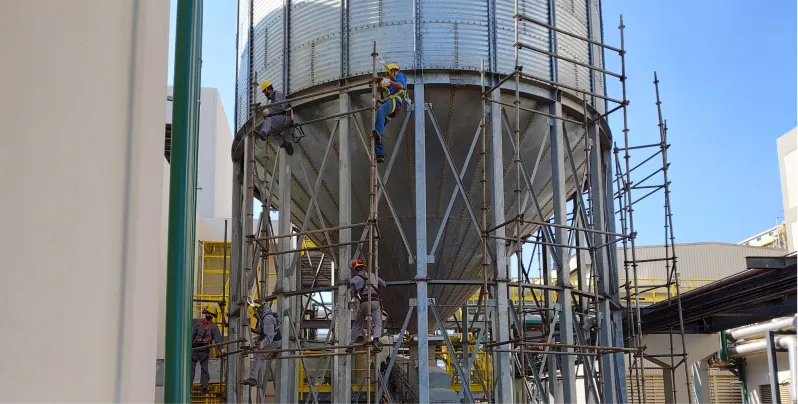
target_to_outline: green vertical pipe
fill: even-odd
[[[190,373],[191,333],[196,212],[197,161],[198,145],[202,26],[202,0],[178,0],[176,20],[176,41],[175,50],[171,156],[170,161],[170,175],[166,307],[166,338],[164,378],[164,403],[186,403],[190,401]]]
[[[746,362],[745,358],[738,358],[737,360],[738,380],[741,381],[741,385],[743,398],[743,404],[749,404],[749,396],[748,392],[747,381]]]

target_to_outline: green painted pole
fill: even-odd
[[[191,335],[196,215],[197,162],[198,146],[202,27],[202,0],[178,0],[176,22],[176,32],[170,170],[166,311],[166,341],[164,369],[164,403],[190,403],[190,370]]]

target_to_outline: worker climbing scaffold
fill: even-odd
[[[359,301],[357,313],[351,329],[351,340],[354,344],[358,344],[366,342],[362,336],[363,329],[368,315],[370,314],[371,318],[371,329],[372,343],[376,348],[380,347],[379,339],[382,332],[382,312],[381,303],[379,295],[379,287],[385,287],[386,283],[376,275],[370,273],[363,259],[359,258],[351,262],[351,269],[357,273],[349,280],[349,288],[351,296]],[[370,295],[368,289],[368,287],[372,288]]]
[[[385,125],[392,119],[403,105],[407,95],[407,81],[406,77],[400,70],[399,66],[393,62],[385,67],[386,71],[390,78],[385,77],[379,80],[379,86],[389,89],[389,95],[386,99],[382,101],[382,106],[378,109],[374,128],[371,135],[374,137],[376,159],[378,163],[383,163],[385,157],[383,143]]]
[[[243,384],[251,386],[257,386],[258,373],[264,366],[268,369],[270,366],[267,361],[276,357],[275,353],[261,352],[280,348],[282,339],[279,324],[276,313],[272,312],[267,304],[259,305],[256,311],[256,319],[257,323],[255,331],[258,335],[256,345],[260,352],[254,354],[254,362],[251,368],[249,378],[243,381]]]
[[[289,103],[280,103],[286,100],[285,95],[280,91],[274,89],[272,83],[268,81],[265,81],[260,84],[260,90],[272,105],[263,110],[264,120],[260,128],[259,133],[262,139],[266,140],[269,135],[276,137],[280,142],[280,147],[285,149],[289,156],[293,155],[294,150],[291,143],[294,129],[291,107]]]

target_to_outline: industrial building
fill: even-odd
[[[175,87],[167,87],[168,2],[131,1],[51,2],[45,14],[33,2],[15,2],[0,14],[0,24],[12,35],[26,37],[27,47],[2,46],[10,60],[31,60],[24,68],[10,63],[5,98],[35,106],[53,83],[62,83],[45,121],[39,108],[6,108],[1,121],[14,138],[1,154],[9,190],[16,197],[3,201],[10,229],[26,229],[3,235],[12,271],[2,285],[8,324],[26,332],[10,332],[0,380],[0,400],[12,402],[74,402],[333,403],[767,403],[782,392],[795,403],[795,326],[794,183],[795,130],[779,141],[788,250],[719,243],[677,244],[670,202],[668,128],[656,73],[650,74],[657,104],[629,106],[623,17],[602,15],[601,1],[415,0],[389,12],[380,1],[306,1],[238,0],[236,103],[231,127],[216,89],[200,87],[202,1],[178,1]],[[369,315],[364,333],[380,342],[360,345],[350,338],[357,307],[349,291],[350,263],[359,258],[387,284],[379,289],[385,332],[371,336]],[[190,377],[191,323],[205,308],[215,311],[222,334],[221,356],[210,359],[211,382],[206,392]],[[257,136],[268,101],[258,89],[266,79],[287,96],[292,109],[294,153],[289,157],[274,139]],[[392,62],[407,76],[407,96],[384,132],[385,162],[377,162],[372,133],[377,105],[386,97],[378,86]],[[276,314],[283,338],[254,386],[243,383],[259,350],[253,311],[268,304]],[[635,228],[635,207],[645,199],[662,205],[661,225],[654,229]],[[627,120],[637,107],[657,111],[650,135],[628,136]],[[662,246],[636,246],[639,232],[664,230]],[[603,31],[619,26],[620,44],[604,43]],[[79,330],[53,335],[53,318]],[[619,132],[610,131],[608,116],[622,116]],[[46,34],[40,27],[73,33],[70,39]],[[607,80],[618,81],[618,93],[607,91]],[[617,72],[606,67],[605,58],[616,58]],[[25,22],[36,13],[39,26]],[[33,351],[47,362],[29,360]]]

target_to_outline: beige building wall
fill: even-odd
[[[796,251],[796,234],[798,234],[798,128],[794,128],[786,134],[777,139],[777,146],[782,193],[784,214],[787,231],[788,251],[792,252]]]
[[[0,400],[7,402],[150,402],[153,398],[155,370],[152,359],[157,354],[157,312],[161,253],[160,246],[163,164],[163,101],[167,72],[169,2],[120,0],[115,1],[95,0],[49,1],[9,0],[2,2],[0,48],[3,55],[0,106],[0,131],[4,140],[0,152],[0,187],[3,191],[0,207],[6,214],[0,234],[0,252],[4,257],[0,290],[5,322],[3,358],[0,362]]]

